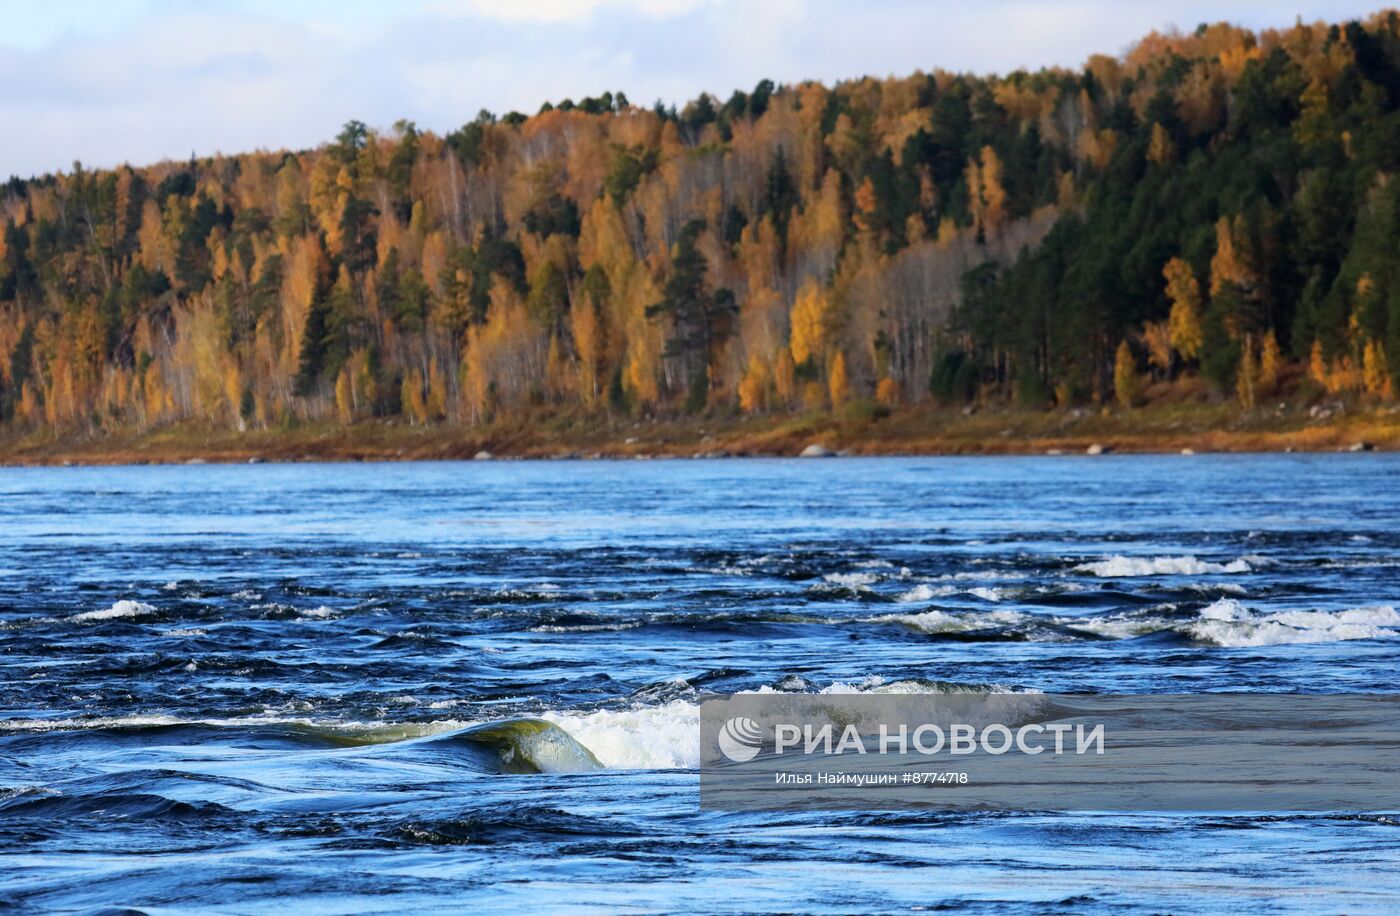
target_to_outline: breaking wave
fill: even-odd
[[[76,622],[93,621],[143,617],[155,613],[156,609],[151,605],[142,602],[129,600],[118,600],[105,609],[84,612],[70,616],[68,620]]]
[[[1160,575],[1195,575],[1248,573],[1254,569],[1245,557],[1226,563],[1203,561],[1192,556],[1134,557],[1116,555],[1102,560],[1083,563],[1074,567],[1073,571],[1092,575],[1103,578],[1124,578]]]
[[[913,614],[890,614],[869,618],[869,622],[897,624],[931,636],[1055,642],[1089,638],[1116,640],[1137,638],[1157,634],[1173,635],[1195,643],[1226,648],[1258,647],[1321,643],[1400,636],[1400,613],[1387,606],[1328,611],[1312,610],[1258,611],[1232,598],[1222,598],[1194,613],[1177,611],[1174,606],[1101,615],[1069,616],[1038,614],[1009,610],[979,611],[931,610]]]
[[[657,770],[697,768],[700,764],[698,691],[681,679],[674,685],[689,695],[655,705],[585,711],[549,711],[521,718],[473,721],[456,719],[421,723],[346,721],[277,716],[188,719],[165,715],[55,719],[0,719],[0,734],[104,730],[124,732],[187,727],[223,730],[268,730],[299,740],[316,740],[347,748],[383,747],[388,751],[408,753],[421,746],[441,751],[456,746],[467,746],[473,760],[493,772],[567,772],[591,769],[590,762],[615,770]],[[835,681],[816,689],[797,676],[757,688],[753,693],[795,695],[920,695],[1037,693],[999,684],[981,684],[913,679],[888,680],[878,675],[850,681]],[[492,752],[482,757],[478,745]]]
[[[1189,634],[1198,641],[1225,647],[1251,647],[1296,644],[1328,643],[1349,640],[1383,638],[1400,635],[1400,615],[1390,606],[1333,611],[1287,611],[1265,614],[1250,609],[1233,599],[1225,598],[1200,611],[1199,619],[1186,627]]]

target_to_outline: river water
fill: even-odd
[[[392,912],[437,907],[479,911],[894,911],[959,905],[982,910],[1368,911],[1400,908],[1400,818],[1384,815],[1255,816],[874,812],[717,813],[698,808],[698,697],[707,692],[933,692],[968,689],[1124,693],[1396,691],[1400,645],[1400,455],[1337,455],[446,463],[0,469],[0,902],[26,907]],[[550,721],[603,767],[574,773],[543,757],[513,773],[461,730],[522,716]]]

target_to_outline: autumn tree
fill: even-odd
[[[1309,23],[1254,34],[1228,25],[1150,36],[1120,57],[1094,55],[1079,72],[1058,69],[991,77],[946,73],[756,88],[673,107],[636,108],[617,92],[549,104],[537,116],[483,114],[444,136],[403,121],[383,131],[353,120],[320,148],[212,156],[119,169],[69,168],[0,185],[0,424],[97,432],[196,420],[238,426],[383,417],[424,424],[514,420],[535,408],[669,415],[688,406],[761,412],[828,408],[868,391],[881,402],[1076,404],[1113,396],[1122,340],[1140,348],[1157,379],[1198,371],[1241,400],[1288,395],[1300,360],[1313,384],[1329,392],[1393,398],[1392,358],[1400,349],[1400,164],[1386,133],[1400,114],[1400,43],[1389,15],[1331,26]]]
[[[1127,340],[1122,340],[1116,350],[1113,371],[1114,397],[1120,405],[1126,408],[1134,407],[1142,394],[1142,380],[1137,368],[1137,361]]]
[[[804,365],[815,359],[821,360],[824,356],[831,327],[831,308],[829,298],[818,281],[809,280],[799,291],[793,305],[790,318],[791,330],[789,345],[793,362],[798,365]]]
[[[1171,302],[1171,310],[1168,322],[1171,346],[1186,360],[1195,359],[1199,354],[1202,343],[1201,314],[1201,299],[1199,285],[1189,264],[1179,258],[1171,258],[1162,271],[1167,283],[1167,295]]]

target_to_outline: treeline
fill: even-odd
[[[10,180],[0,193],[0,420],[12,427],[140,428],[185,419],[262,427],[313,419],[480,423],[546,407],[630,414],[834,409],[852,402],[1016,401],[1030,406],[1138,398],[1146,381],[1201,377],[1247,404],[1272,390],[1293,358],[1319,389],[1394,396],[1387,355],[1400,347],[1400,82],[1400,16],[1385,12],[1364,23],[1302,25],[1256,34],[1222,24],[1147,38],[1121,58],[1093,57],[1081,71],[1047,70],[986,79],[940,72],[897,79],[777,87],[766,81],[723,102],[705,94],[682,108],[635,108],[621,93],[546,106],[535,116],[482,114],[446,137],[401,122],[382,135],[355,121],[319,150],[229,156]]]

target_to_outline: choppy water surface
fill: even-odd
[[[1395,692],[1400,662],[1400,461],[1393,455],[537,463],[0,469],[0,901],[35,908],[410,909],[437,906],[493,910],[883,911],[960,904],[982,909],[1387,910],[1400,904],[1400,819],[1375,816],[1187,817],[913,813],[721,814],[698,811],[696,697],[704,691],[939,691],[959,684],[1069,692]],[[603,768],[573,773],[546,749],[531,759],[546,773],[506,773],[458,730],[522,715],[555,722]]]

